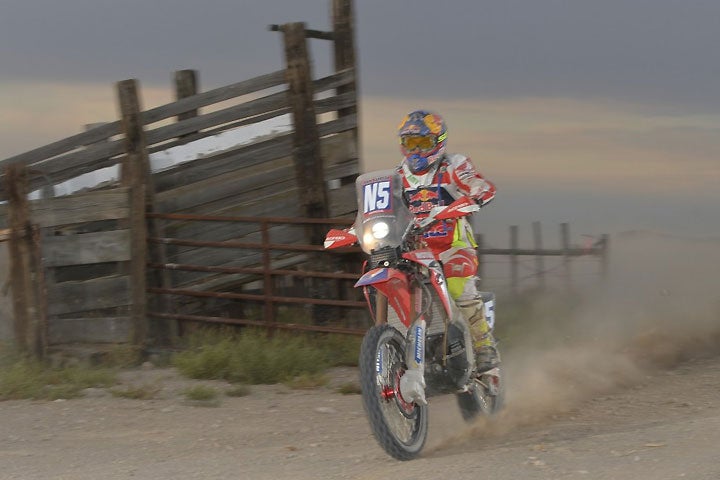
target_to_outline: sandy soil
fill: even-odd
[[[691,249],[670,238],[656,244],[643,237],[633,237],[613,246],[611,277],[604,286],[583,293],[583,307],[569,320],[554,317],[552,301],[537,306],[533,318],[506,338],[504,358],[508,396],[507,407],[496,419],[465,425],[450,395],[430,399],[430,435],[422,458],[409,462],[397,462],[386,455],[372,438],[358,395],[340,395],[334,387],[357,378],[356,369],[334,369],[329,386],[307,391],[295,391],[280,385],[252,387],[251,395],[239,398],[226,397],[214,407],[185,403],[180,392],[194,382],[180,378],[172,369],[149,368],[123,372],[122,382],[127,385],[156,385],[160,390],[155,400],[116,399],[103,390],[90,390],[86,399],[49,402],[12,401],[0,403],[0,479],[279,479],[419,479],[423,478],[494,479],[720,479],[720,306],[715,271],[719,262],[717,244],[693,244]]]
[[[541,405],[511,396],[506,411],[491,423],[463,424],[452,397],[431,398],[430,437],[423,457],[412,462],[396,462],[384,454],[372,438],[358,396],[334,393],[333,386],[356,377],[355,369],[337,369],[329,386],[309,391],[294,391],[282,386],[256,386],[248,397],[224,398],[219,406],[209,407],[187,404],[179,393],[190,382],[179,378],[170,368],[124,372],[124,383],[163,385],[158,399],[136,400],[113,398],[100,391],[90,392],[90,398],[49,402],[10,401],[0,404],[0,479],[175,479],[380,478],[494,478],[498,479],[593,478],[635,479],[720,478],[720,357],[691,358],[672,368],[647,372],[624,386],[553,407],[541,401]]]

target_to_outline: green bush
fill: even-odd
[[[92,367],[85,365],[57,368],[51,367],[39,361],[12,354],[3,354],[0,363],[0,400],[21,399],[45,399],[52,400],[62,398],[74,398],[82,395],[82,390],[92,387],[107,387],[115,384],[115,373],[109,369]]]
[[[242,384],[238,384],[226,390],[225,391],[226,396],[233,397],[243,397],[249,395],[251,392],[250,386]]]
[[[133,386],[128,386],[124,388],[115,388],[110,390],[110,392],[113,396],[122,398],[143,400],[152,399],[158,394],[161,389],[159,385],[145,384],[147,385]]]
[[[284,382],[302,375],[315,375],[333,366],[344,365],[356,365],[360,342],[360,338],[350,338],[339,335],[317,336],[283,332],[277,332],[270,338],[264,330],[245,329],[240,335],[227,330],[217,330],[198,333],[190,338],[186,350],[174,356],[173,363],[181,373],[191,378],[202,379],[223,379],[228,381],[252,384],[272,384]]]
[[[202,385],[196,385],[185,390],[184,393],[187,399],[195,401],[209,401],[217,399],[218,395],[218,391],[214,388]]]

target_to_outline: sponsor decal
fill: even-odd
[[[438,116],[433,114],[425,115],[424,121],[432,134],[438,135],[442,129],[441,120]]]
[[[389,269],[385,268],[379,268],[366,273],[356,282],[355,286],[361,286],[370,284],[378,282],[380,280],[384,280],[388,278],[389,274]]]
[[[435,205],[433,203],[429,202],[425,202],[415,206],[416,205],[411,205],[409,206],[409,210],[414,214],[421,214],[425,213],[426,214],[430,212]]]
[[[423,188],[409,193],[408,197],[409,209],[414,214],[430,212],[432,208],[440,203],[440,196],[436,190]]]
[[[414,354],[416,363],[420,364],[423,360],[424,338],[424,331],[422,326],[417,326],[415,332],[415,350]]]
[[[410,194],[409,199],[410,202],[425,202],[433,200],[437,200],[439,197],[438,193],[434,190],[428,189],[421,189],[414,193]]]
[[[391,183],[389,179],[374,182],[363,185],[363,213],[368,214],[378,212],[384,212],[391,209]]]

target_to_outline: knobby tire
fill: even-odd
[[[386,324],[372,327],[366,334],[362,343],[359,362],[360,379],[363,403],[373,434],[380,445],[389,455],[398,460],[411,460],[419,455],[427,439],[428,427],[428,406],[411,405],[408,411],[403,409],[397,398],[383,398],[383,387],[391,389],[399,389],[399,382],[394,381],[399,370],[403,373],[406,366],[404,362],[405,340],[399,331]],[[377,374],[376,363],[381,357],[384,370]]]

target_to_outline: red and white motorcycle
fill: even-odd
[[[400,460],[414,459],[421,451],[427,438],[428,420],[428,406],[426,398],[433,395],[455,393],[464,420],[470,421],[480,414],[491,415],[501,408],[503,399],[500,368],[478,373],[476,369],[469,328],[449,294],[446,282],[446,274],[441,263],[423,241],[423,233],[439,221],[466,216],[478,210],[478,205],[471,198],[463,197],[447,206],[435,207],[427,218],[420,220],[414,218],[403,200],[401,179],[392,169],[362,174],[357,180],[358,215],[354,226],[348,230],[333,229],[327,235],[324,248],[338,248],[358,243],[369,257],[364,274],[354,286],[362,287],[376,324],[366,333],[361,348],[359,367],[363,403],[373,432],[378,442],[389,455]],[[491,327],[494,320],[494,294],[483,292],[487,317]]]

